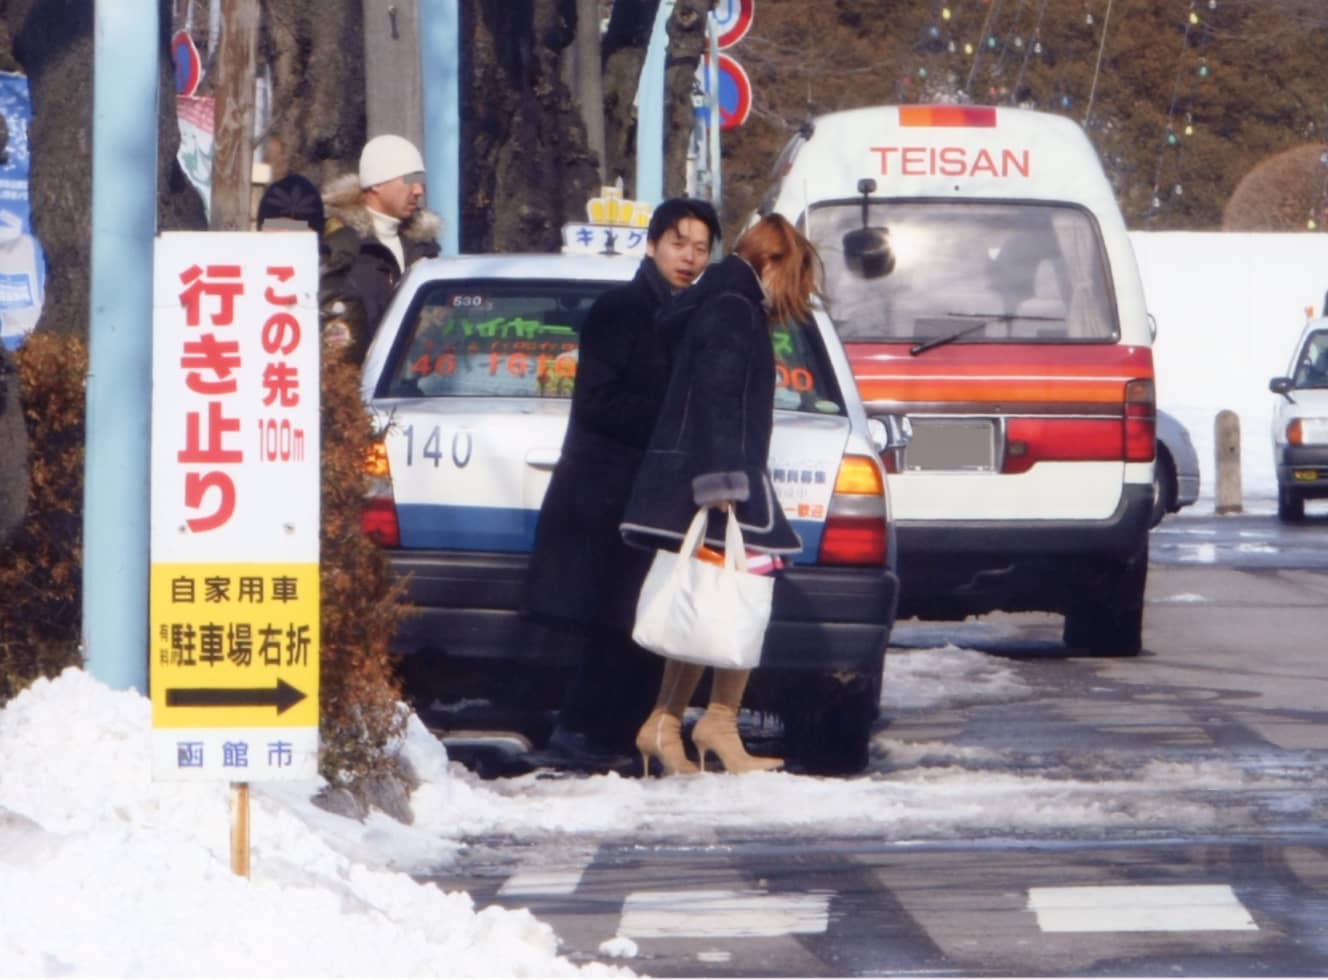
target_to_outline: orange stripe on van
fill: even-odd
[[[967,128],[994,128],[996,124],[996,107],[944,105],[911,105],[899,107],[899,126],[904,127],[927,128],[936,127]]]
[[[996,406],[1017,404],[1096,405],[1123,405],[1126,381],[1154,378],[1151,351],[1145,347],[1102,345],[1064,346],[954,344],[914,357],[908,354],[910,344],[848,343],[846,347],[854,375],[864,402],[884,401]]]

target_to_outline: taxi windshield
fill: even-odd
[[[522,398],[570,398],[575,384],[579,330],[596,297],[619,283],[611,281],[507,279],[441,280],[424,284],[408,310],[379,396],[393,398],[513,397]],[[843,414],[843,407],[816,330],[811,325],[781,324],[771,331],[776,360],[776,408],[825,414]]]
[[[949,343],[1113,342],[1120,334],[1108,286],[1106,257],[1095,222],[1087,212],[1077,207],[1019,202],[908,200],[869,202],[869,225],[886,229],[894,269],[874,278],[865,275],[844,249],[845,237],[863,227],[862,201],[838,202],[812,207],[807,220],[810,235],[824,261],[829,310],[838,331],[846,341],[910,341],[918,355]]]

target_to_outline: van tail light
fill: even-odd
[[[1010,418],[1006,425],[1006,441],[1001,470],[1003,474],[1020,474],[1029,471],[1035,463],[1043,461],[1105,461],[1150,462],[1155,456],[1155,414],[1153,381],[1145,379],[1127,381],[1124,391],[1123,416],[1096,418]]]
[[[820,564],[883,566],[887,557],[887,513],[884,486],[877,461],[871,457],[848,455],[842,459],[824,524],[818,558]]]
[[[379,440],[372,447],[365,461],[365,469],[370,479],[370,486],[361,510],[360,522],[362,531],[378,546],[386,548],[396,548],[400,546],[400,535],[386,446]]]
[[[1150,379],[1135,379],[1127,382],[1125,386],[1124,413],[1124,458],[1126,462],[1151,462],[1156,455],[1155,438],[1156,427],[1154,382]]]

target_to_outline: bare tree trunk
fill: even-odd
[[[284,158],[273,174],[275,180],[289,171],[303,174],[318,184],[354,167],[366,138],[364,51],[361,0],[265,0],[264,56],[273,69],[273,115],[271,131],[281,142]]]
[[[575,0],[532,0],[518,4],[505,0],[467,0],[462,5],[461,47],[464,53],[462,101],[462,251],[556,251],[560,246],[562,224],[584,217],[586,200],[598,189],[598,166],[587,148],[584,128],[558,70],[561,53],[573,41],[575,17]]]
[[[211,177],[211,228],[220,231],[247,231],[250,227],[256,49],[259,15],[258,0],[222,0],[222,35],[217,63],[219,82],[215,96],[214,144]]]
[[[665,82],[665,113],[664,192],[668,198],[686,193],[686,155],[694,124],[694,110],[692,96],[697,68],[706,49],[706,22],[711,5],[710,0],[678,0],[668,23],[669,51]]]
[[[587,143],[591,153],[597,158],[600,173],[604,174],[605,154],[605,140],[603,84],[600,48],[599,0],[577,0],[575,58],[576,97],[587,136]]]
[[[605,134],[605,162],[602,181],[608,185],[621,177],[630,197],[634,193],[636,121],[635,98],[659,0],[615,0],[608,27],[602,40],[604,74],[603,83]]]

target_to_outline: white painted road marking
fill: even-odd
[[[828,924],[829,893],[771,895],[758,891],[694,890],[690,891],[644,891],[627,894],[617,934],[635,938],[714,937],[772,937],[797,933],[812,934],[825,932]]]
[[[1036,913],[1038,924],[1043,932],[1083,932],[1246,931],[1259,929],[1229,885],[1182,885],[1170,886],[1043,887],[1028,889],[1028,908]]]
[[[579,848],[572,851],[553,862],[546,861],[527,870],[519,870],[508,878],[496,893],[502,896],[572,895],[578,888],[585,870],[593,860],[596,852],[595,848]]]

